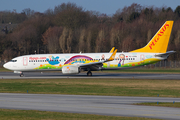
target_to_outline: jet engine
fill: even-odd
[[[62,73],[65,74],[76,74],[80,73],[80,70],[78,66],[63,66],[62,69]]]

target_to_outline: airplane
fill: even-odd
[[[118,50],[113,47],[110,51],[111,52],[101,53],[80,53],[58,54],[43,54],[25,55],[14,58],[10,61],[4,64],[3,67],[10,70],[14,71],[14,73],[19,73],[21,78],[23,75],[24,77],[23,72],[34,71],[51,71],[53,70],[62,71],[63,74],[77,74],[83,71],[87,71],[87,76],[92,76],[92,72],[90,71],[109,70],[116,70],[130,68],[152,64],[168,58],[169,55],[175,53],[175,51],[167,51],[167,49],[172,29],[173,25],[173,21],[166,21],[158,31],[149,42],[147,45],[142,48],[128,52],[118,52],[116,51]]]

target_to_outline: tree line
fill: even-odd
[[[145,7],[138,4],[134,3],[130,6],[124,7],[123,9],[119,9],[111,16],[94,11],[90,11],[86,10],[82,7],[77,6],[75,3],[64,3],[53,8],[55,9],[47,9],[44,13],[36,12],[30,9],[24,9],[20,14],[15,11],[0,11],[0,26],[5,26],[0,28],[0,60],[9,60],[17,56],[28,54],[56,53],[60,53],[95,52],[108,52],[113,46],[117,48],[119,52],[122,51],[127,52],[136,49],[140,48],[146,45],[163,24],[167,20],[173,20],[174,24],[168,48],[168,50],[173,50],[178,51],[167,59],[174,60],[180,60],[180,16],[180,6],[177,6],[175,10],[173,10],[169,7],[163,7],[159,8],[151,7]]]

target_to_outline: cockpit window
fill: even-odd
[[[12,60],[9,62],[17,62],[17,60]]]

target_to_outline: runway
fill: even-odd
[[[144,106],[132,105],[133,103],[148,102],[171,102],[175,101],[176,102],[180,102],[180,98],[173,98],[151,97],[133,97],[111,96],[101,96],[79,95],[65,95],[43,94],[27,94],[5,93],[0,93],[0,108],[11,109],[32,110],[51,111],[64,112],[73,113],[94,114],[102,115],[119,116],[129,116],[155,118],[177,120],[180,118],[180,108],[161,107],[149,106]]]
[[[65,75],[60,72],[26,72],[24,73],[24,77],[20,77],[19,74],[18,74],[11,72],[0,72],[0,79],[41,79],[52,78],[50,79],[57,78],[117,78],[134,79],[154,79],[171,80],[180,80],[180,74],[166,74],[146,73],[117,73],[99,72],[95,72],[94,71],[93,76],[87,76],[86,73],[82,73],[74,75]]]

